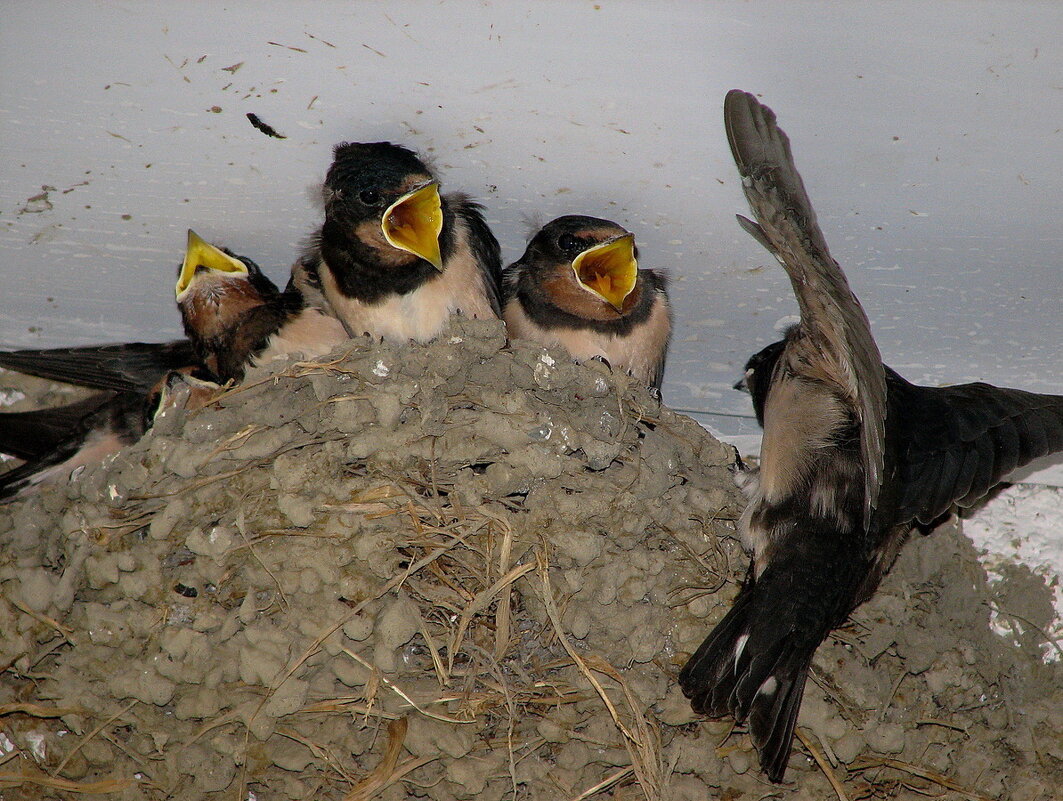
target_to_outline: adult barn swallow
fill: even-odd
[[[1009,470],[1063,447],[1063,398],[976,383],[943,388],[914,386],[882,363],[864,312],[830,253],[792,158],[788,138],[777,126],[774,113],[750,95],[734,90],[725,97],[724,116],[729,141],[755,221],[739,218],[741,225],[778,258],[790,278],[800,308],[800,322],[748,362],[746,380],[763,433],[760,470],[745,478],[749,503],[738,525],[753,555],[748,576],[731,609],[682,669],[678,681],[697,712],[746,720],[764,772],[774,782],[784,778],[810,661],[823,638],[874,592],[912,528],[933,523],[954,504],[968,506],[986,494]]]
[[[386,142],[366,144],[348,142],[337,146],[322,189],[325,221],[302,256],[298,277],[319,289],[351,336],[369,335],[400,341],[428,341],[435,337],[452,314],[460,313],[473,317],[499,317],[501,260],[498,243],[486,224],[480,206],[462,194],[440,194],[438,180],[411,150]]]
[[[612,221],[571,214],[553,220],[534,235],[522,257],[503,271],[503,317],[511,338],[525,338],[547,346],[562,346],[574,360],[582,362],[597,357],[651,386],[660,389],[671,331],[671,314],[664,275],[653,270],[639,268],[633,235]]]

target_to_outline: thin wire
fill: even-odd
[[[717,416],[731,418],[754,420],[756,419],[754,415],[733,413],[728,413],[704,410],[678,407],[672,407],[673,411],[688,414],[697,414]]]

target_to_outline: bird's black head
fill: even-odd
[[[639,299],[636,289],[638,278],[637,249],[632,235],[616,223],[598,218],[580,215],[568,215],[553,220],[534,235],[518,264],[528,291],[542,292],[548,300],[561,309],[584,319],[613,319],[630,311]]]
[[[406,270],[404,279],[419,283],[432,275],[431,270],[442,271],[452,243],[449,220],[452,216],[439,192],[438,182],[424,163],[411,150],[386,142],[374,143],[344,143],[337,146],[322,189],[326,221],[322,229],[322,251],[346,294],[356,297],[362,279],[373,282],[397,268]],[[367,269],[369,275],[356,276]]]
[[[786,340],[781,340],[767,346],[755,354],[747,361],[743,378],[734,385],[735,389],[749,392],[751,397],[758,424],[763,428],[764,420],[764,410],[768,393],[777,363],[785,347]]]
[[[333,161],[327,173],[323,189],[326,212],[330,211],[356,219],[379,217],[388,206],[404,193],[417,186],[434,180],[432,173],[412,150],[388,142],[371,143],[342,143],[335,146]]]
[[[567,215],[555,219],[544,226],[531,238],[524,257],[534,254],[540,256],[539,261],[546,262],[571,261],[583,251],[598,244],[627,235],[629,232],[616,223],[608,220],[582,215]],[[634,254],[637,259],[638,253],[636,247]]]

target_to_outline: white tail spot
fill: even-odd
[[[749,634],[743,634],[738,639],[736,643],[734,660],[735,664],[735,673],[738,674],[738,664],[742,654],[750,636]]]

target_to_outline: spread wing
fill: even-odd
[[[897,436],[897,462],[894,468],[899,486],[897,520],[930,523],[948,510],[954,503],[964,507],[974,504],[1014,469],[1043,456],[1063,449],[1063,397],[975,383],[939,388],[914,385],[888,369],[891,436]]]
[[[886,392],[884,369],[864,311],[853,294],[839,265],[831,256],[802,181],[795,166],[786,134],[777,125],[774,113],[749,94],[733,90],[726,95],[724,107],[725,126],[745,194],[757,222],[739,217],[739,223],[778,259],[789,276],[801,311],[800,332],[784,357],[797,374],[828,383],[849,403],[860,426],[862,460],[865,470],[865,527],[877,503],[883,475]]]
[[[99,389],[140,392],[148,392],[165,373],[199,363],[191,345],[186,339],[167,343],[131,343],[83,347],[12,351],[0,351],[0,367],[51,380]]]

